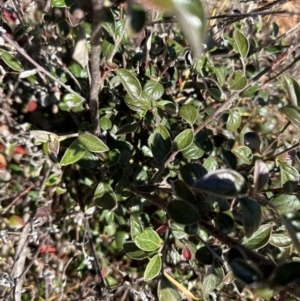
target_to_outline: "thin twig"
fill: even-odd
[[[31,189],[35,187],[34,183],[33,185],[32,183],[31,185],[21,192],[14,198],[10,204],[3,209],[1,213],[2,215],[6,213],[19,199],[28,193]]]
[[[18,53],[19,53],[34,66],[37,68],[37,71],[41,72],[54,81],[57,82],[68,91],[76,96],[82,100],[82,102],[86,100],[71,88],[63,83],[60,79],[54,76],[46,70],[33,59],[27,54],[25,50],[21,47],[6,34],[0,31],[0,37],[2,37],[5,41],[16,49]]]
[[[199,126],[193,131],[194,136],[209,124],[212,120],[225,111],[230,109],[233,103],[239,96],[243,92],[248,88],[252,86],[257,80],[268,72],[272,70],[282,61],[290,54],[298,48],[300,47],[300,42],[299,42],[280,55],[276,60],[256,75],[249,80],[247,85],[241,90],[234,92],[217,110],[213,113]],[[175,158],[179,151],[178,151],[172,153],[165,162],[159,169],[152,179],[150,183],[153,184],[157,182],[160,178],[164,171],[167,167]]]
[[[91,65],[90,69],[91,77],[91,83],[90,98],[89,102],[92,127],[92,132],[97,136],[99,136],[101,132],[99,124],[99,93],[101,81],[100,62],[101,44],[100,46],[101,30],[102,26],[101,25],[102,17],[104,9],[103,0],[91,0],[93,12],[92,13],[92,24],[91,47],[91,52],[90,59]]]

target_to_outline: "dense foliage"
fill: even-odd
[[[53,0],[48,3],[28,1],[4,1],[2,8],[2,24],[0,29],[1,87],[0,122],[1,260],[0,291],[2,300],[183,300],[300,300],[300,214],[299,176],[300,162],[299,144],[300,114],[299,57],[296,26],[286,28],[286,24],[296,25],[294,0],[288,8],[284,0],[259,4],[249,1],[237,3],[191,0],[124,2]]]

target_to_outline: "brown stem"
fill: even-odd
[[[91,47],[91,53],[90,57],[91,67],[91,83],[90,98],[89,102],[90,110],[91,121],[93,129],[92,130],[94,134],[98,136],[101,132],[99,124],[99,91],[101,82],[100,63],[100,56],[101,48],[100,44],[101,32],[101,25],[102,17],[104,9],[103,0],[91,0],[92,4],[92,24]]]

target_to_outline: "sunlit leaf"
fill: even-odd
[[[160,254],[157,254],[152,257],[147,265],[145,270],[144,273],[144,280],[147,281],[148,281],[156,277],[160,272],[162,264],[162,262]]]

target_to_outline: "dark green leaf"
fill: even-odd
[[[177,223],[185,225],[193,224],[199,221],[200,216],[196,207],[190,203],[185,201],[179,200],[173,200],[169,202],[168,201],[167,209],[169,216],[170,214],[171,219]]]
[[[172,145],[172,150],[175,151],[181,151],[189,147],[193,141],[194,135],[193,136],[193,131],[190,129],[186,129],[175,137],[175,138]]]
[[[77,138],[68,148],[65,153],[60,162],[61,165],[64,166],[75,163],[76,162],[80,160],[84,155],[86,151],[86,150],[81,144]]]
[[[147,228],[142,233],[138,234],[134,237],[134,240],[137,246],[141,249],[145,251],[151,252],[156,250],[161,246],[162,242],[161,238],[159,236],[153,229]]]
[[[207,193],[221,197],[226,197],[242,195],[247,192],[247,184],[244,177],[236,171],[228,169],[221,169],[211,172],[202,177],[194,186],[201,191]]]
[[[109,184],[107,183],[100,182],[97,187],[94,194],[95,202],[97,206],[103,209],[111,210],[116,207],[117,202],[117,198],[113,190]]]
[[[178,108],[177,104],[174,103],[170,101],[164,100],[157,102],[157,107],[166,112],[170,114],[175,115],[178,113]]]
[[[291,123],[299,130],[300,130],[300,111],[295,107],[291,105],[288,105],[284,107],[279,110],[283,113],[284,113]]]
[[[245,146],[249,147],[252,151],[258,151],[260,150],[260,146],[261,142],[259,137],[257,133],[253,132],[246,132],[244,136],[244,142]]]
[[[191,190],[184,182],[180,180],[177,180],[172,183],[172,189],[173,193],[177,198],[191,203],[196,205],[197,201],[197,200],[194,194]]]
[[[147,265],[145,270],[144,273],[144,281],[148,281],[156,277],[160,272],[162,264],[162,262],[160,254],[157,254],[152,257]]]
[[[205,265],[211,265],[216,257],[207,247],[203,246],[198,249],[195,254],[195,257],[198,262]],[[221,257],[222,253],[222,249],[217,245],[210,245],[210,247],[217,255]]]
[[[247,84],[247,80],[242,71],[236,71],[231,77],[228,82],[230,90],[241,90],[245,88]]]
[[[150,136],[148,140],[148,144],[150,148],[154,158],[157,162],[158,163],[160,163],[167,157],[171,150],[171,144],[172,146],[171,138],[168,131],[164,126],[161,125],[160,124]]]
[[[261,160],[257,160],[255,161],[254,174],[254,196],[255,194],[255,193],[261,191],[268,182],[269,178],[269,171],[267,165]]]
[[[118,164],[120,160],[120,155],[121,157],[120,151],[116,149],[112,149],[114,150],[110,150],[108,153],[107,160],[106,158],[105,165],[108,166],[112,166]]]
[[[262,273],[252,265],[251,265],[245,260],[241,258],[236,258],[230,262],[230,266],[235,276],[243,281],[249,284],[258,281],[262,278]]]
[[[240,198],[239,201],[242,210],[243,222],[245,233],[247,237],[251,237],[254,232],[258,230],[261,224],[262,220],[262,215],[261,206],[255,201],[251,199],[247,198]]]
[[[121,135],[129,133],[133,133],[136,132],[139,127],[138,123],[136,122],[132,122],[134,123],[126,124],[117,130],[116,134],[114,135]]]
[[[190,186],[194,186],[195,183],[207,173],[207,172],[204,167],[199,164],[193,163],[188,163],[180,167],[180,173],[181,177],[185,182],[186,184]]]
[[[270,280],[277,285],[283,286],[287,285],[292,282],[297,280],[299,283],[300,279],[300,262],[291,262],[287,263],[284,263],[280,265],[277,266],[270,277]]]
[[[121,69],[116,70],[116,72],[122,83],[130,98],[134,100],[138,100],[140,97],[142,93],[142,90],[141,85],[139,81],[134,74],[129,71],[125,69],[119,68]]]
[[[144,10],[137,4],[136,3],[132,3],[130,6],[129,15],[130,13],[130,21],[131,29],[136,33],[140,32],[143,28],[145,24],[146,20],[146,14]]]
[[[219,212],[217,215],[217,217],[216,222],[220,231],[226,234],[228,234],[232,232],[234,228],[234,221],[230,215],[226,213],[222,212]]]

